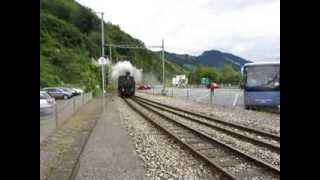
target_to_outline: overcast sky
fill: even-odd
[[[203,51],[214,49],[234,54],[252,61],[270,61],[280,59],[280,0],[76,0],[80,3],[96,11],[101,11],[105,12],[105,21],[119,25],[121,29],[133,36],[143,41],[147,46],[152,45],[161,45],[161,39],[163,38],[165,42],[165,50],[171,52],[181,54],[200,55]]]

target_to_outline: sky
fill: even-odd
[[[161,45],[161,40],[164,39],[165,50],[179,54],[199,55],[205,51],[213,49],[230,53],[255,62],[268,61],[280,61],[280,0],[133,0],[76,0],[81,4],[86,6],[96,11],[103,11],[105,21],[114,24],[119,25],[121,29],[135,38],[139,39],[144,42],[146,46],[156,46]]]

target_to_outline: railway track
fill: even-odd
[[[220,130],[231,134],[235,136],[243,138],[258,145],[268,147],[271,151],[280,152],[280,137],[279,135],[263,131],[258,129],[252,128],[238,124],[225,121],[215,118],[201,114],[189,111],[176,107],[168,105],[154,101],[144,98],[136,96],[134,98],[150,105],[156,107],[160,109],[174,114],[190,120],[195,121]]]
[[[213,169],[216,172],[220,175],[221,179],[251,179],[255,178],[262,179],[279,179],[280,169],[249,155],[244,153],[229,145],[200,131],[197,129],[178,120],[167,114],[160,112],[158,108],[149,104],[138,98],[134,98],[130,99],[125,99],[125,102],[135,111],[161,129],[173,137],[194,153],[205,160]]]

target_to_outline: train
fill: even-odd
[[[118,81],[118,95],[121,97],[131,97],[135,95],[135,87],[136,85],[134,77],[130,75],[130,72],[126,72],[126,74],[121,76],[119,76]]]

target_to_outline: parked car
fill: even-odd
[[[149,85],[141,85],[137,88],[140,90],[146,90],[151,89],[151,86]]]
[[[146,85],[146,89],[151,89],[151,85]]]
[[[74,96],[78,95],[76,91],[70,88],[64,87],[58,87],[65,91],[69,92],[73,95],[71,96]]]
[[[40,91],[40,114],[51,114],[49,113],[53,112],[53,107],[55,104],[56,103],[54,98],[49,95],[46,91]]]
[[[207,87],[208,89],[213,88],[220,88],[220,85],[216,83],[211,83],[207,85]]]
[[[45,91],[51,96],[57,99],[68,99],[72,97],[72,92],[66,91],[60,88],[56,87],[50,87],[46,88],[43,88],[44,92]]]
[[[75,92],[76,90],[77,95],[80,95],[84,93],[85,92],[81,89],[77,88],[72,88]]]
[[[140,85],[140,87],[139,85],[137,89],[140,90],[145,90],[145,86],[144,85]]]

